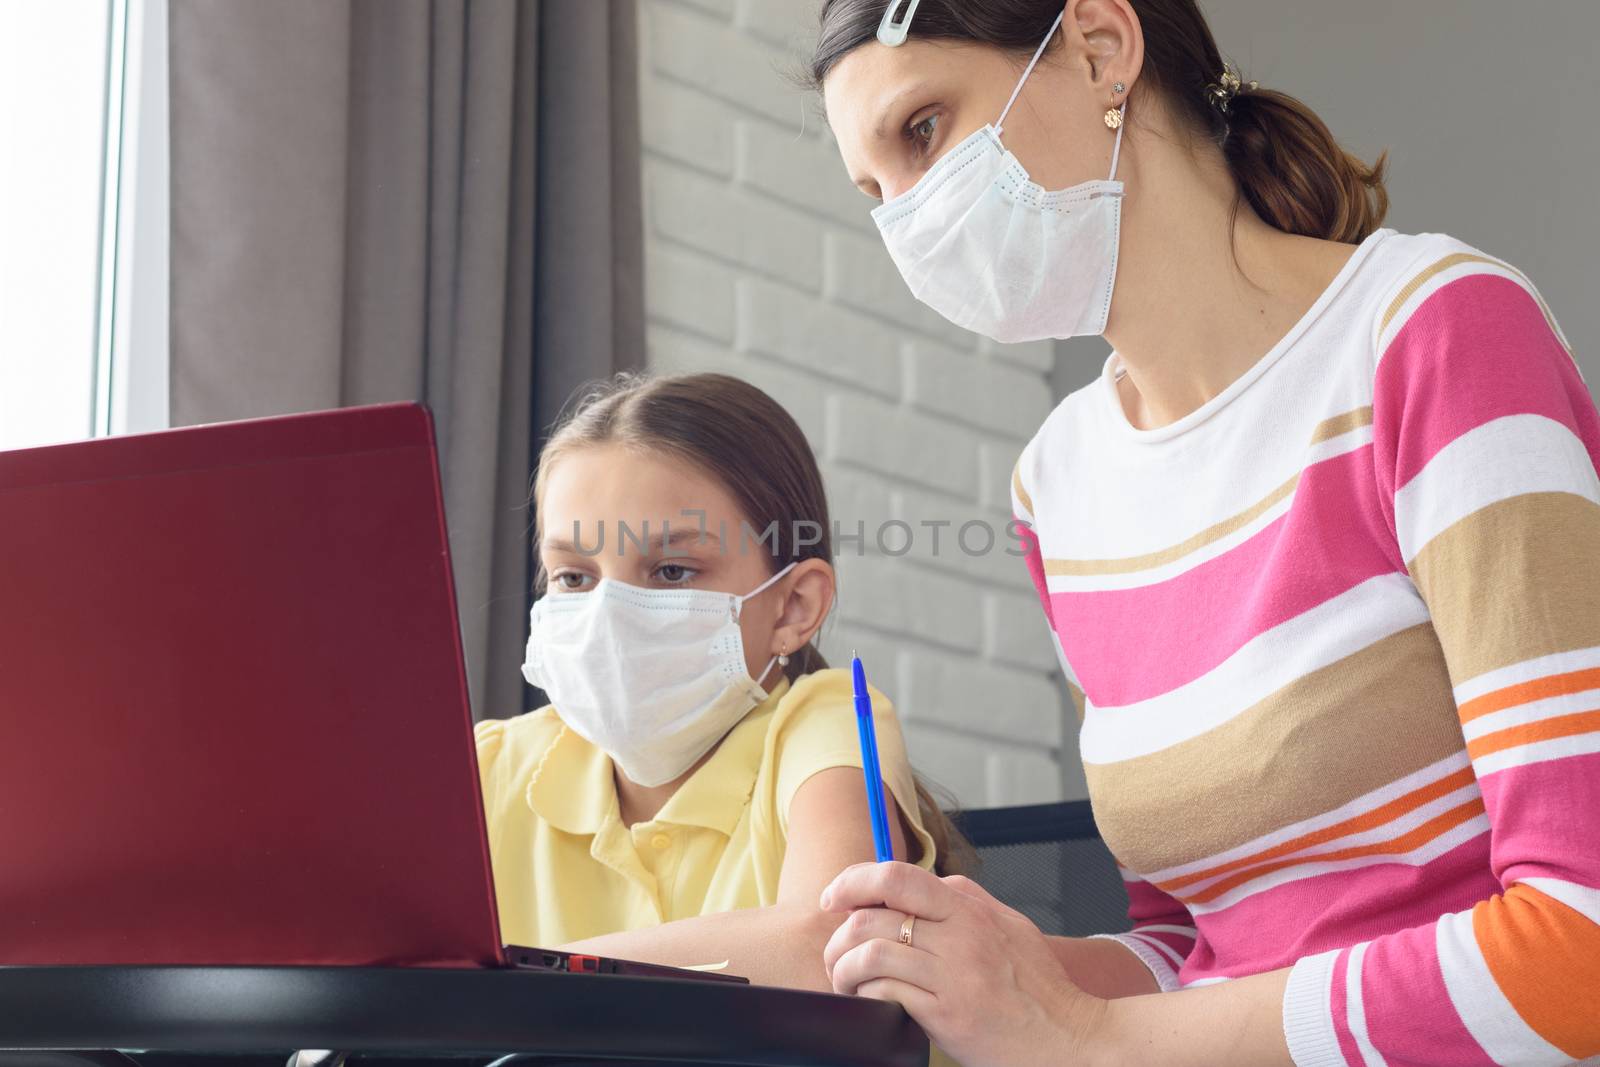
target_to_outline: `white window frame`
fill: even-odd
[[[108,81],[100,294],[93,435],[149,432],[170,427],[170,161],[168,68],[168,0],[112,0],[111,56]]]
[[[170,425],[169,282],[170,183],[167,56],[168,0],[70,0],[76,10],[58,15],[50,7],[61,0],[20,0],[15,24],[22,32],[6,46],[30,51],[47,70],[52,50],[70,46],[74,53],[56,71],[80,92],[55,127],[76,146],[56,180],[72,183],[71,199],[36,201],[49,178],[45,169],[26,170],[16,185],[7,182],[3,239],[14,223],[22,239],[9,249],[3,277],[16,288],[0,294],[0,319],[17,311],[20,330],[0,333],[8,365],[3,382],[9,409],[17,409],[28,389],[51,389],[71,378],[72,394],[44,394],[48,416],[28,429],[0,437],[0,448],[26,447],[162,429]],[[47,84],[36,99],[25,98],[21,81],[7,84],[7,128],[16,119],[27,146],[34,146],[51,100]],[[30,279],[27,257],[43,254],[33,246],[58,212],[72,212],[72,259],[48,262]],[[57,337],[47,337],[51,314],[66,314]],[[43,310],[23,305],[43,299]],[[30,361],[40,373],[30,380]]]

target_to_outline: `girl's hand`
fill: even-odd
[[[909,1012],[939,1046],[967,1067],[1017,1067],[1080,1062],[1107,1004],[1083,992],[1068,979],[1043,934],[1024,916],[1000,903],[971,880],[958,876],[943,878],[905,863],[859,864],[841,872],[821,896],[822,909],[848,914],[827,944],[823,960],[835,991],[897,1002]],[[900,944],[901,927],[907,915],[916,916],[910,946]]]

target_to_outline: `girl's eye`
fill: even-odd
[[[930,146],[937,129],[938,114],[930,115],[915,123],[908,128],[908,135],[918,149],[925,149]]]
[[[585,588],[589,581],[589,576],[576,571],[562,571],[551,576],[553,582],[560,591],[573,592],[580,591]]]
[[[698,572],[684,565],[675,563],[664,563],[655,570],[655,577],[660,581],[673,585],[684,584],[696,576]]]

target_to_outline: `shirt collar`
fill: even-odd
[[[658,822],[700,826],[731,836],[752,793],[765,749],[766,734],[775,708],[790,685],[784,677],[760,705],[750,711],[726,736],[710,757],[667,801],[655,818]]]
[[[577,835],[594,835],[599,831],[607,815],[617,807],[611,760],[606,754],[563,724],[531,776],[524,793],[529,808],[561,832]]]
[[[788,679],[782,678],[763,702],[746,715],[725,737],[707,761],[671,796],[654,821],[704,827],[732,836],[752,791],[764,752],[767,727],[778,703],[790,687]],[[600,749],[564,725],[529,779],[524,795],[529,808],[560,831],[576,835],[595,835],[609,816],[618,811],[612,760]]]

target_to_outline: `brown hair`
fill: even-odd
[[[670,454],[717,479],[731,492],[751,530],[758,536],[773,526],[777,536],[757,543],[771,545],[773,573],[789,563],[814,558],[832,563],[831,522],[821,473],[809,443],[790,414],[762,390],[740,379],[719,373],[655,377],[626,373],[581,389],[572,408],[558,423],[540,454],[534,481],[535,543],[543,538],[539,506],[551,467],[562,455],[580,447],[614,443]],[[971,850],[919,777],[914,782],[922,823],[934,841],[938,873],[954,873],[963,868]],[[829,666],[811,641],[791,655],[784,672],[791,681]],[[537,582],[541,592],[548,578],[536,554]]]
[[[1129,0],[1143,27],[1145,53],[1141,83],[1163,97],[1173,115],[1220,147],[1242,197],[1264,221],[1285,232],[1343,242],[1359,242],[1380,225],[1389,208],[1384,179],[1386,154],[1370,166],[1344,150],[1318,116],[1305,104],[1281,92],[1244,87],[1223,109],[1213,104],[1207,88],[1219,82],[1225,63],[1195,0]],[[910,30],[911,37],[977,42],[1030,55],[1060,13],[1065,0],[922,0]],[[821,31],[809,71],[811,85],[819,90],[828,73],[849,52],[874,38],[888,0],[824,0],[820,13]],[[1138,111],[1130,107],[1130,122],[1137,121]]]

